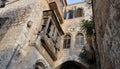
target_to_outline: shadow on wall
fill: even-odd
[[[10,26],[9,27],[11,21],[8,20],[11,20],[7,17],[0,17],[0,41],[1,41],[7,31],[8,30]],[[7,25],[8,23],[9,25]],[[5,25],[6,25],[6,26],[5,27]]]
[[[12,10],[13,11],[8,10],[2,14],[0,16],[0,42],[2,39],[9,29],[9,28],[15,26],[13,27],[19,26],[24,23],[26,22],[26,18],[30,17],[29,16],[29,15],[31,8],[30,6],[27,6],[23,8],[19,8]]]

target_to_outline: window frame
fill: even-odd
[[[77,8],[75,15],[75,17],[83,17],[84,16],[83,9],[84,8]]]
[[[83,47],[85,42],[84,41],[84,35],[82,33],[78,33],[75,37],[75,48],[79,48]]]
[[[63,42],[64,40],[63,45],[63,49],[69,49],[71,46],[71,35],[70,34],[66,34],[64,37],[64,38]]]

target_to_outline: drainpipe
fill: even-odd
[[[92,6],[93,18],[94,30],[94,36],[95,36],[94,40],[94,44],[96,51],[95,49],[95,53],[96,57],[95,55],[96,61],[97,69],[101,69],[101,66],[99,54],[97,41],[96,31],[94,18],[95,17],[94,12],[94,2],[93,1],[95,0],[92,0]]]
[[[16,48],[14,50],[12,56],[11,56],[9,61],[8,64],[7,64],[5,69],[9,69],[10,66],[15,55],[17,51],[20,46],[19,43]]]

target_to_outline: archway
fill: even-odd
[[[63,63],[60,68],[61,69],[86,69],[84,66],[77,62],[73,61],[68,61],[64,63]]]
[[[45,60],[40,59],[38,60],[37,60],[35,64],[35,68],[33,69],[46,69],[47,67],[44,61]]]
[[[35,66],[35,69],[45,69],[45,67],[43,63],[41,62],[37,62]]]

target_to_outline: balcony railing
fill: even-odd
[[[55,47],[55,43],[50,39],[52,38],[48,38],[47,35],[45,35],[41,37],[41,41],[43,46],[47,51],[51,57],[54,61],[57,60],[57,56],[56,51],[54,45]]]
[[[63,32],[62,28],[61,29],[60,22],[58,20],[57,16],[56,15],[55,12],[53,10],[47,10],[43,12],[43,18],[45,19],[46,18],[48,19],[47,23],[45,23],[46,24],[46,26],[44,30],[42,30],[43,31],[43,34],[41,35],[41,41],[44,48],[46,49],[46,50],[50,56],[54,61],[57,60],[57,49],[59,48],[59,46],[56,46],[56,41],[53,39],[58,37],[55,37],[53,38],[49,35],[50,32],[47,31],[50,29],[50,27],[52,25],[57,27],[55,27],[55,30],[58,30],[58,32],[57,33],[60,33],[61,35],[58,36],[59,37],[65,33]],[[55,32],[52,32],[55,33]],[[42,32],[41,32],[42,33]],[[58,48],[57,48],[58,47]],[[57,48],[57,49],[56,48]]]
[[[62,22],[63,24],[63,12],[61,11],[61,7],[59,6],[59,2],[56,1],[58,0],[49,0],[49,5],[52,10],[54,10],[61,24]]]
[[[52,18],[54,22],[57,27],[57,28],[62,36],[64,33],[61,27],[60,22],[58,19],[57,14],[56,16],[57,12],[56,14],[55,12],[51,10],[46,10],[48,11],[44,11],[43,14],[43,18],[45,18],[51,16],[51,18]]]

